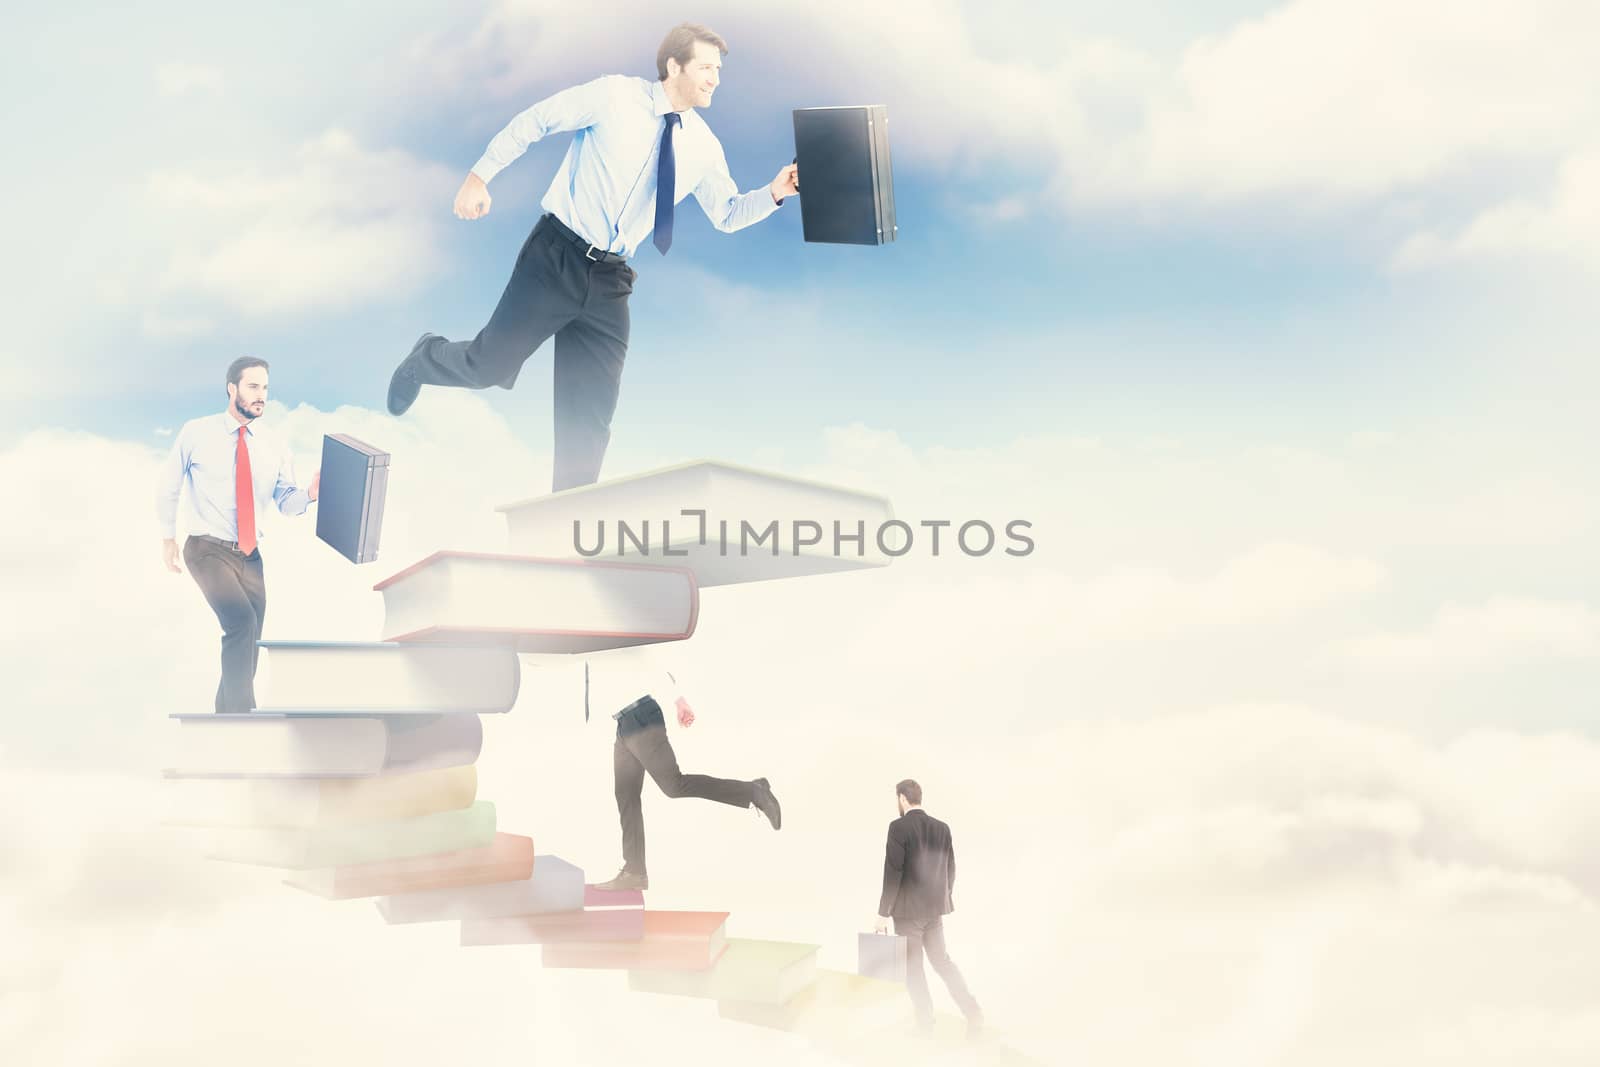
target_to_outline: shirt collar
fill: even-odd
[[[227,432],[231,436],[236,436],[241,425],[247,429],[248,436],[255,436],[256,432],[253,425],[254,421],[242,424],[230,412],[226,411],[220,415]]]
[[[674,111],[665,93],[663,83],[656,79],[652,84],[651,93],[654,115],[659,119]],[[692,107],[680,113],[681,128],[688,129],[692,123],[700,121],[697,110]]]
[[[663,117],[673,110],[664,90],[664,85],[659,79],[652,83],[651,93],[655,117]]]

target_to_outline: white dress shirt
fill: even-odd
[[[577,134],[540,205],[599,249],[631,258],[654,229],[659,148],[666,115],[672,110],[661,81],[611,74],[557,93],[517,115],[491,142],[471,171],[486,183],[523,153],[529,145],[552,133],[573,131]],[[741,194],[731,176],[719,141],[693,108],[681,113],[682,126],[673,133],[675,173],[674,205],[692,193],[715,228],[729,233],[764,219],[778,208],[767,186]]]
[[[674,718],[676,701],[683,693],[677,670],[667,670],[659,658],[644,645],[585,655],[582,660],[588,669],[588,701],[591,719],[605,720],[643,696],[653,696],[668,720]],[[576,679],[580,700],[583,692],[583,666],[578,666]]]
[[[237,541],[236,452],[240,423],[229,411],[189,420],[179,431],[161,471],[157,495],[157,515],[163,539],[176,539],[180,494],[184,497],[185,530],[190,534],[207,534],[225,541]],[[304,514],[311,502],[308,491],[297,486],[289,453],[254,420],[246,426],[245,438],[255,497],[255,513],[259,518],[273,505],[284,515]],[[258,526],[257,542],[265,536]]]

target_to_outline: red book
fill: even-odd
[[[390,895],[427,890],[523,880],[533,876],[534,842],[528,837],[498,832],[491,844],[482,847],[361,864],[300,871],[285,883],[331,900]]]
[[[715,964],[725,948],[724,927],[728,912],[685,912],[648,910],[643,913],[643,939],[630,942],[584,942],[546,945],[543,949],[543,966],[553,968],[581,968],[705,971]]]
[[[591,883],[584,886],[584,908],[606,908],[629,907],[644,908],[644,898],[641,890],[608,890],[599,888]]]
[[[593,911],[587,910],[505,917],[462,920],[460,944],[466,946],[525,944],[621,942],[638,941],[645,936],[645,913],[641,908]]]

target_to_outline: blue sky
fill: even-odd
[[[1394,274],[1386,261],[1409,229],[1468,218],[1510,191],[1549,179],[1545,145],[1484,155],[1470,136],[1394,167],[1395,179],[1347,196],[1297,174],[1244,191],[1170,188],[1085,197],[1084,159],[1112,155],[1154,121],[1164,63],[1181,86],[1185,51],[1245,35],[1265,4],[1145,5],[1074,5],[1042,17],[1025,6],[931,7],[923,18],[881,17],[854,29],[725,8],[714,21],[734,44],[711,120],[742,186],[760,186],[791,153],[788,108],[841,101],[884,101],[895,118],[900,242],[882,249],[804,245],[793,208],[732,237],[714,233],[691,204],[670,261],[643,256],[618,433],[646,437],[685,427],[694,449],[739,453],[859,420],[927,444],[991,444],[1043,430],[1273,434],[1314,438],[1448,417],[1502,394],[1493,363],[1525,334],[1524,296],[1470,275]],[[276,395],[289,402],[377,405],[391,368],[422,329],[468,335],[490,311],[566,140],[538,145],[494,183],[495,213],[477,225],[449,217],[449,194],[491,134],[522,105],[593,73],[647,71],[666,6],[637,6],[620,31],[514,4],[444,16],[432,5],[401,5],[377,21],[359,4],[319,8],[313,25],[293,9],[244,17],[207,6],[171,5],[158,20],[124,11],[33,14],[32,47],[5,76],[15,90],[47,88],[13,117],[52,177],[46,204],[21,222],[24,247],[36,248],[11,290],[44,314],[10,355],[25,365],[45,337],[70,372],[42,374],[10,398],[6,432],[89,425],[135,438],[215,403],[217,368],[245,351],[273,360]],[[153,183],[173,172],[224,186],[245,174],[301,192],[294,153],[335,129],[375,157],[335,193],[323,171],[315,222],[344,220],[372,196],[398,197],[384,223],[427,230],[409,268],[365,293],[335,272],[329,297],[254,311],[190,278],[145,292],[137,283],[170,273],[175,244],[199,255],[236,235],[249,213],[205,217],[180,195],[153,199]],[[1093,48],[1122,50],[1136,74],[1103,76],[1080,95],[1115,97],[1086,141],[1056,144],[1058,121],[1016,119],[1039,104],[1004,79],[1056,77],[1064,58]],[[507,413],[543,406],[549,353],[534,357],[518,398],[492,395]],[[283,274],[328,256],[311,225],[303,242],[276,248]],[[916,45],[919,35],[953,30],[966,53]],[[38,203],[37,183],[14,171],[11,194]]]

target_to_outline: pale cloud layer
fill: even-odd
[[[1587,41],[1600,34],[1595,7],[1568,0],[1462,6],[1442,0],[1295,0],[1193,39],[1173,56],[1131,40],[1090,37],[1077,30],[1071,11],[1030,13],[1029,39],[1056,39],[1049,62],[1024,59],[978,44],[980,11],[958,3],[862,5],[823,0],[801,24],[785,16],[779,29],[735,5],[714,5],[696,16],[714,26],[733,24],[749,37],[774,28],[791,44],[771,71],[740,70],[737,39],[723,93],[763,92],[759,77],[785,86],[787,106],[836,97],[841,87],[878,97],[893,92],[896,158],[968,180],[991,172],[996,158],[1036,174],[1027,189],[980,202],[978,216],[998,223],[1061,210],[1187,228],[1218,223],[1332,235],[1329,225],[1384,247],[1400,266],[1435,266],[1460,257],[1600,256],[1585,176],[1600,141],[1600,99],[1593,93]],[[530,100],[600,71],[575,67],[579,57],[619,55],[614,9],[579,13],[545,0],[501,0],[464,32],[434,34],[416,44],[415,60],[440,91],[468,99]],[[669,24],[673,16],[655,3],[634,3],[630,22]],[[639,31],[639,56],[625,69],[647,71],[653,36]]]
[[[441,269],[438,239],[455,178],[450,171],[400,151],[367,148],[345,131],[331,130],[298,147],[284,162],[270,167],[234,166],[161,170],[149,175],[146,192],[152,209],[173,225],[165,267],[155,273],[159,297],[222,307],[250,317],[344,309],[381,298],[395,299],[416,291]],[[154,324],[159,335],[192,326],[192,320],[160,318]]]
[[[225,77],[222,70],[213,66],[191,63],[169,63],[156,68],[156,83],[164,96],[181,96],[187,92],[212,93],[222,90],[225,84]]]
[[[913,449],[890,432],[856,426],[829,431],[812,452],[770,459],[783,470],[888,492],[901,518],[1031,518],[1039,550],[1029,558],[910,555],[881,572],[706,590],[697,636],[670,653],[695,686],[699,723],[674,739],[685,770],[771,778],[786,808],[780,834],[746,813],[648,795],[654,906],[731,910],[730,934],[820,942],[825,965],[851,968],[854,932],[870,922],[893,781],[916,775],[962,843],[952,948],[998,1029],[1046,1062],[1265,1064],[1591,1062],[1600,1042],[1594,955],[1572,950],[1598,935],[1600,750],[1579,701],[1596,634],[1592,603],[1535,595],[1521,540],[1495,544],[1456,523],[1479,481],[1516,485],[1526,472],[1513,450],[1482,441],[1484,458],[1416,435],[1368,434],[1344,447],[1217,454],[1177,441],[1032,438],[989,450]],[[270,873],[198,863],[156,825],[166,712],[207,707],[215,676],[216,627],[190,578],[161,571],[150,508],[158,449],[55,431],[0,454],[0,477],[34,507],[0,531],[0,565],[13,596],[0,657],[15,713],[0,745],[0,802],[14,815],[0,834],[1,1041],[38,1063],[279,1063],[316,1046],[321,1057],[423,1065],[445,1054],[481,1062],[820,1062],[804,1045],[718,1022],[706,1005],[629,995],[618,976],[543,973],[534,952],[458,950],[451,929],[385,929],[367,904],[331,905],[280,889]],[[548,478],[548,461],[473,394],[440,393],[402,422],[362,409],[271,408],[268,418],[308,476],[322,432],[348,431],[395,453],[381,562],[355,569],[312,537],[310,516],[267,526],[268,638],[371,639],[382,626],[373,582],[435,548],[503,545],[496,504],[530,495]],[[604,877],[618,862],[607,731],[580,715],[580,680],[558,666],[529,666],[517,708],[487,722],[481,786],[508,828]],[[1527,726],[1527,700],[1451,722],[1406,706],[1421,686],[1462,707],[1464,665],[1472,682],[1565,679],[1565,727]],[[1575,589],[1593,580],[1592,519],[1558,506],[1511,523]],[[650,467],[659,459],[624,436],[612,474]],[[1560,502],[1567,471],[1552,469],[1526,499]],[[1479,478],[1446,477],[1439,454],[1471,464]]]

